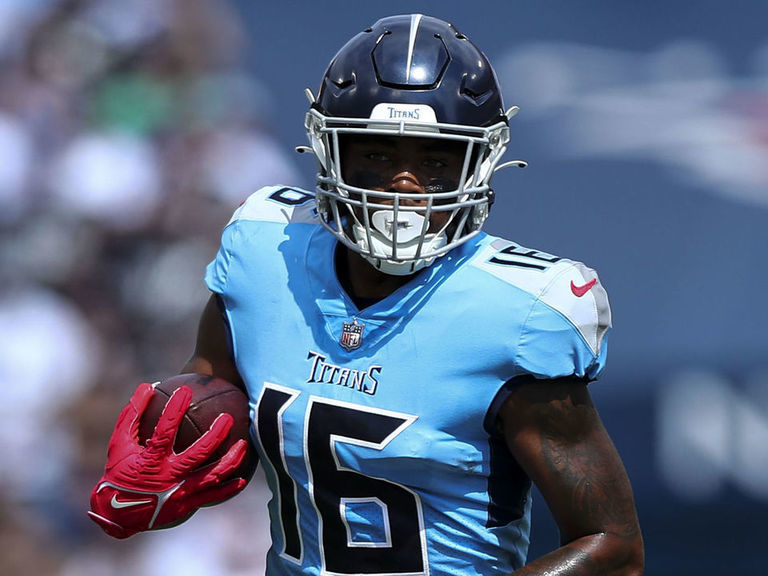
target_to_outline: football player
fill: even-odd
[[[502,164],[515,107],[505,110],[495,72],[482,52],[450,23],[416,13],[385,18],[352,38],[333,58],[306,115],[307,148],[319,165],[315,191],[277,185],[255,192],[233,215],[205,279],[213,295],[202,315],[196,350],[183,371],[215,375],[239,384],[249,395],[253,418],[253,438],[273,496],[269,504],[272,543],[267,560],[268,575],[332,574],[447,575],[546,574],[635,575],[643,573],[643,545],[630,484],[620,459],[590,397],[588,386],[604,369],[611,318],[607,295],[594,271],[579,262],[537,251],[481,231],[493,202],[492,178]],[[230,478],[240,456],[234,450],[205,474],[159,456],[155,447],[137,448],[130,434],[115,434],[105,476],[93,491],[91,516],[111,535],[120,537],[175,524],[201,506],[236,494],[246,482]],[[538,486],[560,530],[561,547],[527,564],[532,481]],[[168,437],[186,402],[172,399],[157,428]],[[139,418],[149,392],[141,386],[120,421]],[[138,493],[147,506],[126,506]]]

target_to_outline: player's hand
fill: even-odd
[[[219,461],[201,467],[226,437],[233,423],[231,415],[221,414],[204,434],[183,452],[176,454],[173,449],[175,436],[192,397],[192,390],[184,385],[176,390],[168,401],[151,438],[142,447],[138,435],[139,421],[153,394],[153,385],[144,382],[136,390],[120,415],[109,443],[105,473],[91,493],[91,509],[87,514],[108,534],[117,538],[126,538],[138,532],[174,526],[188,519],[198,508],[228,499],[243,489],[247,482],[241,478],[228,479],[244,458],[247,445],[244,440],[237,441]]]

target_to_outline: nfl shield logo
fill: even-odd
[[[342,333],[339,342],[340,344],[345,350],[350,351],[357,349],[361,346],[363,333],[365,324],[359,323],[354,318],[352,322],[344,322],[343,324]]]

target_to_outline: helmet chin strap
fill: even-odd
[[[402,276],[414,273],[432,264],[436,257],[426,258],[415,256],[419,251],[429,253],[446,245],[448,239],[443,231],[432,234],[426,234],[421,242],[421,233],[425,225],[425,217],[415,212],[407,211],[399,212],[396,217],[394,210],[379,210],[371,213],[370,220],[372,225],[369,235],[362,224],[357,223],[353,224],[353,234],[357,245],[361,250],[361,255],[377,269],[387,274]],[[392,259],[396,253],[397,260]]]

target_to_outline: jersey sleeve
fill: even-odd
[[[522,328],[516,352],[516,363],[523,372],[537,378],[553,378],[574,377],[591,381],[597,379],[605,366],[607,347],[607,336],[611,327],[611,313],[607,294],[594,270],[578,262],[568,261],[554,278],[538,295]]]
[[[236,241],[237,227],[235,223],[230,223],[223,231],[219,249],[215,257],[207,266],[205,276],[205,282],[208,288],[213,292],[219,294],[223,294],[226,286],[230,264]]]
[[[553,278],[542,286],[533,281],[528,283],[529,292],[534,298],[520,331],[514,351],[515,375],[499,389],[486,414],[484,425],[490,434],[497,433],[498,411],[519,383],[525,381],[570,378],[592,381],[599,377],[605,366],[607,350],[607,337],[611,327],[611,313],[607,295],[595,271],[578,262],[558,259],[558,264],[552,268]]]

